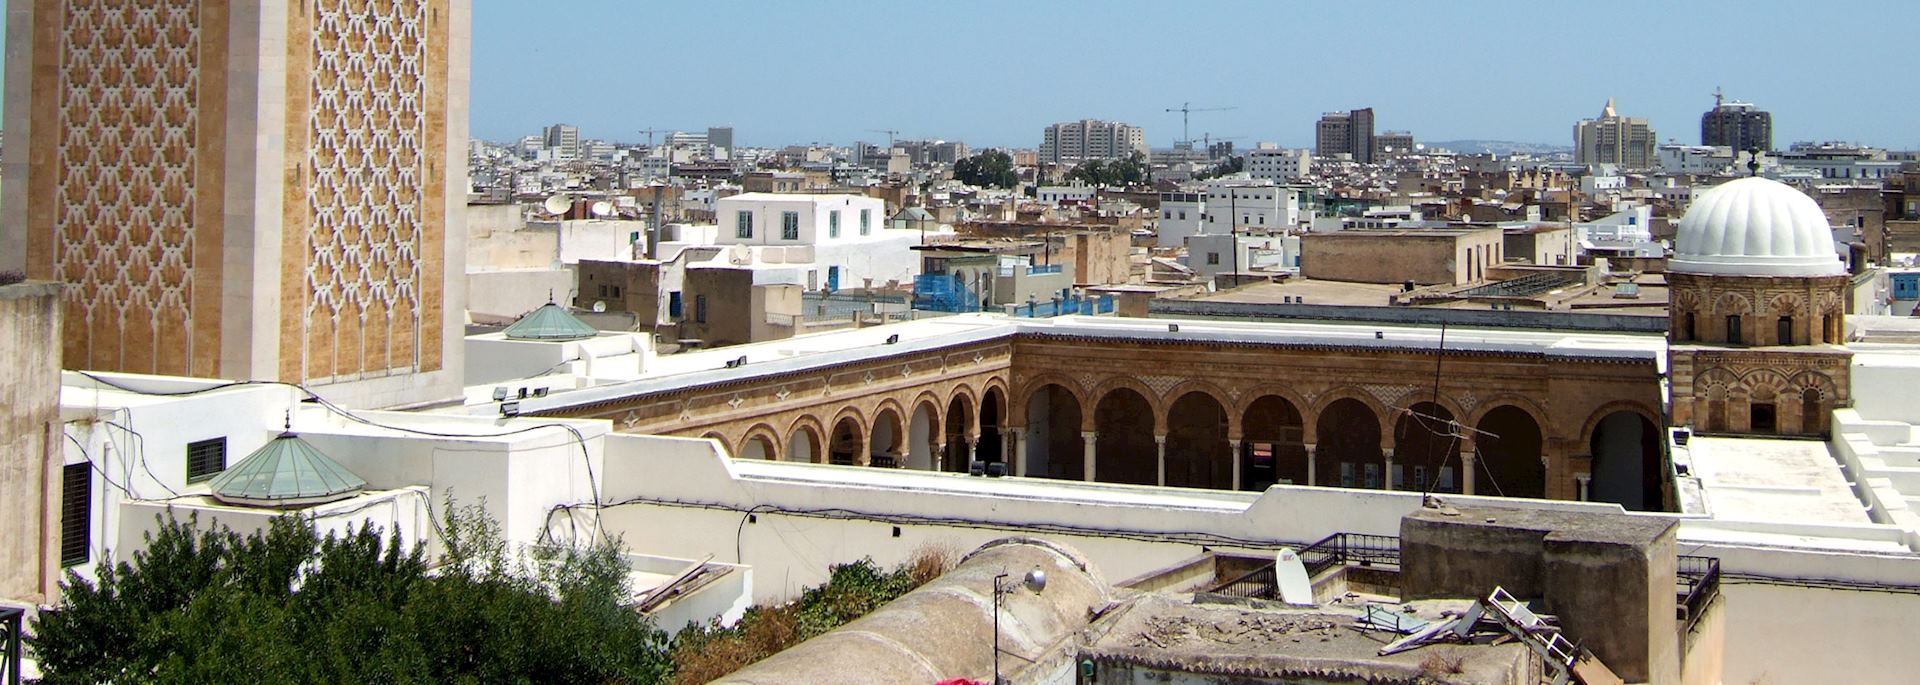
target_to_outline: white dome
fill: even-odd
[[[1675,253],[1668,266],[1669,271],[1699,274],[1763,276],[1825,276],[1845,273],[1835,249],[1832,230],[1822,210],[1813,199],[1786,184],[1759,177],[1747,177],[1719,185],[1698,196],[1684,215],[1678,227]]]

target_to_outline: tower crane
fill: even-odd
[[[1190,143],[1190,114],[1196,112],[1211,112],[1232,110],[1238,108],[1233,106],[1204,108],[1192,108],[1190,102],[1184,102],[1181,108],[1167,108],[1166,112],[1178,112],[1182,114],[1183,120],[1183,127],[1182,142]]]
[[[657,133],[669,133],[673,131],[662,129],[650,129],[652,128],[636,131],[648,136],[648,147],[650,151],[654,146],[654,135]]]
[[[894,137],[902,131],[889,129],[869,129],[868,132],[884,133],[889,136],[888,151],[890,155],[894,145]]]

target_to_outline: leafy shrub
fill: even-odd
[[[663,682],[668,674],[665,636],[629,607],[618,541],[605,541],[589,549],[541,552],[537,564],[515,564],[493,521],[478,506],[457,508],[447,504],[446,549],[433,574],[420,547],[403,546],[397,530],[385,541],[372,526],[321,538],[309,522],[294,515],[276,518],[266,530],[243,535],[226,528],[200,531],[197,520],[166,520],[131,562],[102,560],[95,583],[69,573],[60,605],[36,618],[29,643],[46,683],[245,682],[254,685],[321,682],[460,683],[526,682],[598,684]]]

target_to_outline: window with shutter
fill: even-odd
[[[226,438],[222,437],[190,443],[187,447],[187,483],[195,483],[210,479],[226,469]]]
[[[61,514],[61,566],[68,567],[90,562],[90,532],[91,476],[89,463],[64,465],[63,476]]]

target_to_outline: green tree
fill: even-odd
[[[1085,161],[1070,169],[1066,175],[1067,179],[1081,181],[1090,185],[1102,186],[1113,185],[1124,186],[1142,183],[1146,181],[1149,169],[1148,161],[1142,153],[1136,152],[1126,159],[1109,161],[1097,159]]]
[[[989,150],[957,161],[954,167],[954,177],[964,183],[980,187],[991,187],[1012,188],[1019,182],[1010,154],[999,150]]]
[[[604,541],[584,549],[533,549],[524,557],[512,555],[492,519],[479,506],[446,506],[445,549],[432,573],[422,548],[403,544],[396,529],[386,540],[371,526],[320,537],[310,523],[294,514],[275,519],[266,530],[243,535],[226,528],[201,530],[196,519],[165,520],[131,562],[102,561],[96,583],[69,574],[60,604],[35,620],[29,644],[47,683],[137,683],[246,682],[252,685],[323,682],[458,683],[541,682],[597,684],[662,682],[669,674],[665,636],[630,608],[618,541]]]

